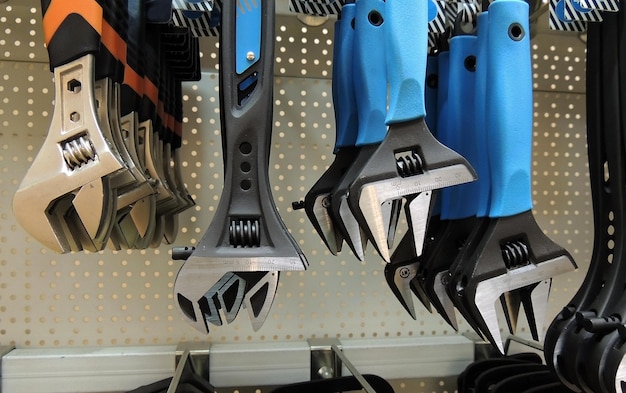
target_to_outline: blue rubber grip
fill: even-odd
[[[490,217],[506,217],[532,209],[531,183],[532,116],[533,112],[530,39],[530,32],[528,24],[528,4],[521,0],[496,0],[489,6],[489,24],[487,58],[488,79],[486,101],[489,156],[491,172],[491,192]]]
[[[485,217],[489,214],[491,186],[489,158],[487,152],[487,139],[486,116],[486,86],[488,78],[487,69],[487,53],[489,18],[488,11],[478,15],[477,24],[477,51],[475,89],[475,99],[476,111],[475,120],[476,124],[475,129],[475,135],[478,146],[483,146],[483,154],[479,155],[476,165],[472,165],[476,170],[478,177],[476,182],[479,188],[477,199],[477,206],[476,217]]]
[[[341,18],[335,24],[335,33],[333,61],[332,89],[336,123],[336,136],[334,152],[336,153],[341,147],[355,146],[358,130],[358,119],[356,105],[356,99],[353,81],[353,47],[354,31],[352,27],[352,21],[355,15],[355,4],[345,4],[342,9]]]
[[[250,6],[245,6],[237,7],[237,11],[236,28],[237,32],[236,37],[236,73],[242,74],[260,59],[261,51],[261,22],[262,18],[261,9],[261,0],[254,2],[250,2]]]
[[[358,122],[358,133],[356,145],[360,146],[380,143],[386,135],[387,129],[385,122],[387,94],[384,32],[387,23],[385,19],[385,3],[380,0],[358,0],[356,4],[354,42],[353,52],[354,56],[353,73],[354,88],[357,102]]]
[[[393,0],[386,3],[386,14],[387,18],[385,31],[389,90],[389,109],[386,120],[387,124],[391,124],[416,119],[425,116],[424,87],[426,68],[426,59],[428,51],[428,0]]]
[[[450,53],[447,51],[442,51],[437,55],[438,71],[438,89],[437,112],[437,139],[443,144],[447,146],[450,141],[449,117],[450,115],[449,110],[448,95],[450,91],[449,87]],[[450,197],[450,187],[445,187],[439,191],[438,201],[441,219],[445,220],[449,219],[450,213],[450,204],[446,202]]]
[[[449,137],[448,119],[449,121],[448,104],[449,82],[449,51],[443,51],[438,54],[437,64],[438,62],[438,85],[437,108],[437,138],[442,144],[447,145],[447,140]]]
[[[448,117],[448,136],[446,140],[446,145],[460,154],[473,166],[477,164],[479,153],[479,147],[475,138],[475,108],[474,101],[476,72],[475,65],[477,42],[477,37],[469,35],[454,36],[450,41],[447,109]],[[477,208],[478,187],[477,182],[470,182],[464,184],[448,187],[442,195],[442,219],[461,219],[475,216]]]
[[[430,86],[429,83],[429,78],[435,78],[436,83],[438,84],[438,56],[434,55],[429,55],[427,58],[425,91],[425,105],[426,115],[425,119],[427,126],[433,135],[433,136],[437,137],[437,122],[438,112],[437,108],[438,102],[438,85]]]

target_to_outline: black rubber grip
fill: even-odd
[[[169,22],[171,18],[172,8],[171,6],[172,4],[171,0],[145,0],[146,12],[146,21],[149,23],[160,24],[164,24]]]
[[[124,79],[124,70],[126,61],[127,51],[128,7],[127,0],[116,0],[105,2],[103,8],[103,25],[100,50],[97,57],[96,64],[96,79],[107,77],[112,78],[115,82],[122,83]]]
[[[41,0],[44,36],[51,60],[51,68],[65,64],[87,54],[96,54],[100,44],[101,24],[103,16],[102,4],[104,0],[85,0],[78,2],[70,2],[62,0]],[[73,45],[66,45],[69,41]]]
[[[134,111],[138,111],[141,105],[143,90],[143,85],[142,54],[141,45],[143,45],[145,30],[145,9],[143,0],[128,0],[127,9],[128,18],[127,27],[127,35],[126,39],[127,45],[127,52],[125,74],[125,84],[122,85],[121,92],[121,114],[125,115]]]
[[[141,74],[142,72],[142,45],[144,45],[145,29],[145,15],[144,0],[128,0],[128,16],[127,39],[127,64],[137,72]]]

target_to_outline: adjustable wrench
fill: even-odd
[[[390,259],[390,263],[386,264],[384,271],[386,280],[391,290],[402,305],[415,320],[416,318],[412,297],[412,293],[417,297],[427,310],[431,311],[430,302],[421,282],[417,277],[424,261],[423,255],[428,253],[428,249],[435,239],[435,235],[438,231],[439,225],[440,205],[434,196],[435,203],[429,219],[424,246],[424,252],[418,257],[415,247],[414,237],[410,230],[405,234],[398,244]],[[441,88],[447,86],[447,78],[439,74],[439,55],[428,55],[426,74],[425,92],[426,122],[433,135],[437,135],[439,110],[438,106],[439,92]]]
[[[386,21],[385,36],[385,48],[390,100],[386,119],[389,129],[384,139],[361,168],[350,187],[348,200],[350,208],[385,261],[390,261],[388,234],[395,233],[395,228],[390,228],[386,219],[382,206],[391,202],[397,205],[404,198],[441,188],[474,180],[477,176],[467,161],[457,153],[439,143],[429,131],[424,120],[425,113],[424,90],[427,48],[428,18],[427,1],[412,2],[407,0],[397,0],[385,4]],[[411,214],[406,218],[413,229],[415,245],[420,255],[425,234],[427,218]],[[429,198],[423,197],[420,202],[413,205],[411,209],[417,212],[426,210],[430,203]]]
[[[220,100],[224,157],[225,183],[219,204],[209,228],[195,248],[174,248],[173,259],[187,258],[177,276],[174,287],[175,297],[183,314],[190,324],[202,332],[208,332],[210,323],[221,320],[221,316],[207,318],[212,310],[219,310],[221,302],[216,302],[214,294],[233,292],[243,284],[239,279],[231,279],[233,273],[246,281],[246,290],[229,301],[229,315],[225,317],[232,321],[241,303],[247,309],[255,331],[260,328],[269,312],[278,283],[279,272],[283,270],[305,270],[308,263],[297,243],[289,233],[276,210],[269,185],[268,170],[271,133],[274,53],[274,1],[264,0],[248,10],[232,2],[224,2],[222,10],[222,30],[220,38]]]
[[[491,4],[489,8],[487,67],[489,78],[486,97],[488,143],[491,183],[491,196],[488,225],[483,225],[484,231],[469,241],[462,263],[458,263],[448,285],[448,290],[469,313],[471,318],[483,334],[494,345],[503,352],[503,346],[496,313],[495,303],[502,294],[524,288],[530,289],[538,283],[549,281],[553,276],[573,270],[576,266],[569,253],[546,237],[533,218],[530,185],[532,122],[532,88],[528,18],[528,4],[518,0],[501,0]],[[537,327],[544,313],[535,307],[544,307],[547,301],[546,284],[541,284],[538,291],[532,291],[527,297],[546,296],[531,305],[535,306],[530,313],[535,317]]]
[[[348,196],[349,188],[356,175],[384,137],[387,131],[384,122],[384,118],[386,102],[386,89],[384,52],[385,4],[382,0],[358,0],[355,5],[353,54],[353,81],[356,98],[356,105],[358,121],[358,129],[356,141],[357,152],[352,161],[350,166],[330,193],[330,213],[336,229],[340,232],[358,259],[363,260],[367,240],[360,222],[355,217],[348,204]],[[376,56],[372,56],[372,50],[376,51]]]
[[[330,193],[357,156],[359,150],[355,146],[358,127],[358,121],[356,107],[356,99],[353,78],[353,52],[354,30],[352,25],[355,13],[355,3],[346,3],[342,8],[340,17],[335,23],[335,37],[334,41],[332,85],[333,101],[336,123],[335,159],[326,171],[311,188],[305,197],[304,206],[308,218],[332,254],[336,255],[342,249],[343,237],[340,230],[336,229],[329,210],[330,204]]]
[[[139,0],[128,0],[128,9],[127,52],[124,67],[124,79],[121,87],[120,100],[121,124],[123,132],[123,140],[132,158],[153,188],[152,194],[134,203],[127,215],[118,215],[117,224],[113,231],[111,236],[119,245],[123,245],[127,248],[137,248],[142,249],[148,247],[148,239],[152,238],[156,224],[156,201],[158,190],[158,182],[150,176],[146,165],[143,148],[140,144],[138,133],[138,125],[144,92],[144,77],[142,73],[142,59],[140,46],[143,45],[145,29],[145,11],[144,2]]]
[[[112,142],[104,137],[98,118],[94,96],[94,57],[99,51],[102,28],[102,7],[95,1],[68,2],[60,0],[42,0],[44,33],[55,81],[55,105],[50,128],[45,141],[21,183],[13,199],[13,209],[16,219],[25,230],[46,247],[58,252],[80,251],[84,247],[99,249],[105,244],[111,228],[110,223],[116,210],[115,203],[116,193],[107,176],[127,169]],[[89,216],[77,217],[73,201],[77,198],[81,202],[83,190],[93,195],[92,190],[97,190],[102,197],[91,201]],[[89,222],[89,227],[84,227],[83,219]],[[71,46],[66,45],[67,41],[74,42]]]
[[[96,69],[96,99],[103,129],[107,129],[106,124],[110,124],[110,132],[113,140],[120,154],[128,168],[128,173],[123,177],[117,174],[114,186],[118,189],[117,202],[117,215],[114,221],[109,246],[117,249],[124,248],[131,248],[139,235],[135,225],[126,225],[138,221],[147,221],[151,212],[149,202],[155,200],[153,196],[155,192],[151,180],[146,175],[137,156],[135,144],[128,141],[128,135],[135,130],[128,124],[128,119],[121,121],[121,107],[120,86],[124,79],[125,70],[127,66],[128,30],[128,4],[126,0],[117,0],[113,2],[108,2],[104,8],[103,23],[102,46],[97,58]],[[135,221],[125,219],[129,216],[134,217]]]

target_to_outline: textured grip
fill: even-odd
[[[355,18],[353,79],[357,103],[358,121],[358,127],[357,146],[379,143],[384,139],[387,131],[385,121],[387,94],[384,31],[386,27],[385,14],[385,3],[380,0],[359,0],[356,4]]]
[[[124,115],[134,111],[141,107],[141,102],[144,92],[144,82],[141,47],[144,41],[145,23],[145,12],[143,0],[128,0],[128,9],[127,49],[126,64],[124,70],[124,79],[121,91],[121,113]]]
[[[386,26],[385,30],[386,42],[386,54],[388,71],[389,89],[389,109],[386,120],[387,124],[402,122],[425,116],[424,87],[426,69],[428,22],[428,0],[395,0],[386,2]]]
[[[489,154],[492,186],[491,191],[490,217],[502,217],[514,215],[532,209],[531,184],[532,113],[533,112],[530,44],[530,32],[528,24],[528,4],[520,0],[497,0],[490,5],[489,12],[488,51],[487,56],[488,77],[486,106]]]
[[[477,46],[476,65],[475,98],[476,111],[475,120],[476,124],[475,129],[475,135],[477,146],[487,146],[486,109],[486,87],[488,78],[487,61],[487,55],[489,18],[488,11],[479,14],[477,22]],[[477,198],[477,209],[476,213],[477,217],[486,217],[489,213],[491,186],[489,157],[485,153],[486,149],[483,149],[483,154],[479,155],[479,159],[474,167],[478,175],[477,183],[479,188]]]
[[[341,18],[335,24],[335,35],[333,59],[333,65],[332,86],[334,107],[336,123],[336,130],[335,153],[343,147],[355,146],[358,128],[358,120],[356,106],[356,99],[353,81],[353,53],[354,31],[352,25],[355,15],[355,6],[352,2],[351,4],[345,4],[342,9]]]
[[[114,0],[103,3],[103,18],[100,50],[96,59],[96,80],[108,76],[118,83],[122,83],[124,78],[124,68],[127,61],[127,49],[128,7],[127,0]]]
[[[146,13],[146,19],[148,23],[161,24],[165,24],[169,22],[171,18],[172,10],[172,0],[144,0]]]
[[[94,0],[83,0],[79,1],[69,0],[42,0],[43,22],[44,37],[49,55],[51,70],[57,67],[68,63],[88,54],[96,55],[99,50],[102,31],[103,10],[100,4]]]
[[[438,91],[436,107],[437,127],[437,139],[446,146],[449,136],[449,130],[448,126],[449,122],[448,104],[449,84],[449,51],[442,51],[437,55],[438,73]]]
[[[448,137],[445,144],[452,149],[460,153],[474,168],[479,157],[478,147],[475,137],[475,109],[474,105],[475,83],[476,36],[455,36],[450,40],[449,61],[448,92]],[[462,219],[476,215],[478,187],[477,181],[442,189],[442,219]]]
[[[438,56],[434,55],[429,55],[427,61],[425,91],[425,103],[426,115],[425,120],[427,125],[433,136],[437,137],[437,122],[438,112],[437,108],[438,102],[438,85],[439,81],[438,62]]]

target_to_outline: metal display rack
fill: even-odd
[[[307,26],[288,13],[286,1],[278,1],[274,123],[270,169],[274,198],[284,221],[310,261],[309,271],[283,273],[272,309],[263,327],[255,333],[244,314],[227,326],[215,327],[204,337],[186,324],[173,301],[172,287],[181,262],[172,260],[168,244],[156,249],[58,255],[38,244],[17,225],[10,210],[12,197],[47,133],[53,105],[53,87],[40,22],[39,0],[10,1],[0,4],[0,221],[0,345],[17,348],[2,358],[2,392],[53,392],[72,385],[72,391],[123,391],[174,373],[176,347],[180,342],[211,343],[210,380],[217,386],[252,386],[264,386],[310,378],[310,339],[339,339],[347,357],[361,373],[372,372],[393,380],[398,391],[454,392],[454,376],[474,358],[474,343],[462,335],[472,329],[462,320],[456,333],[438,316],[421,308],[413,321],[388,288],[383,275],[384,262],[370,249],[362,263],[346,250],[336,257],[329,253],[302,211],[292,211],[291,202],[300,200],[333,159],[334,123],[331,95],[333,20],[317,27]],[[585,47],[577,35],[550,32],[543,16],[538,23],[538,33],[532,41],[535,109],[533,157],[533,199],[535,216],[540,226],[555,241],[571,251],[579,267],[576,272],[554,278],[548,320],[572,297],[585,275],[593,242],[593,224],[586,157],[584,79]],[[203,74],[200,82],[184,84],[183,175],[197,205],[180,215],[180,230],[176,245],[195,244],[207,228],[217,204],[223,182],[218,100],[217,39],[205,38],[202,43]],[[527,326],[518,326],[520,336],[528,334]]]

